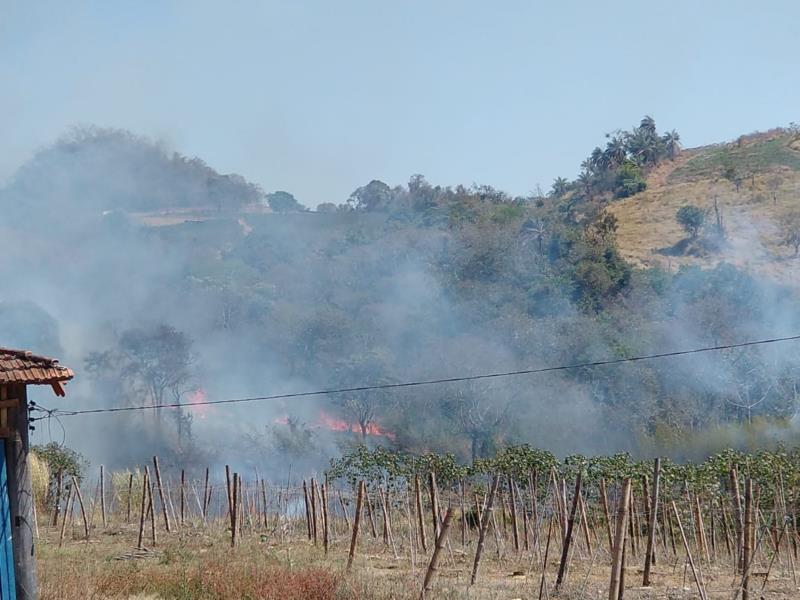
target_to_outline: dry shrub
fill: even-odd
[[[47,509],[47,504],[49,496],[50,473],[47,463],[38,456],[34,451],[28,454],[28,462],[36,507],[40,514],[44,514]]]
[[[137,466],[133,471],[126,469],[112,472],[111,477],[112,501],[114,506],[118,507],[119,510],[126,510],[128,503],[130,475],[133,474],[133,483],[130,494],[131,505],[135,509],[141,502],[141,497],[143,474]]]
[[[184,569],[161,569],[131,565],[101,574],[96,582],[96,589],[99,596],[105,598],[126,598],[138,594],[151,594],[162,599],[235,600],[249,599],[268,600],[336,600],[339,588],[339,578],[328,570],[314,568],[295,570],[277,566],[261,565],[245,560],[228,561],[217,559]]]

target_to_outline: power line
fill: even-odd
[[[104,413],[126,412],[172,408],[232,404],[308,397],[378,390],[385,390],[452,383],[546,373],[560,371],[613,365],[717,351],[800,340],[800,335],[781,337],[661,353],[564,365],[456,377],[341,388],[252,397],[213,400],[187,403],[171,403],[154,406],[141,406],[113,407],[67,411],[36,406],[35,409],[45,413],[49,416],[73,416]]]

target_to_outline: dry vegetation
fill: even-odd
[[[178,478],[165,479],[166,504],[172,531],[167,534],[158,492],[154,489],[156,519],[146,519],[142,548],[137,548],[140,515],[127,511],[126,477],[109,477],[107,516],[104,527],[96,481],[83,484],[90,535],[86,540],[81,513],[76,505],[53,527],[51,507],[39,504],[38,570],[42,600],[126,598],[135,599],[371,599],[418,598],[433,545],[427,489],[422,485],[423,522],[427,531],[428,553],[421,549],[413,488],[396,488],[389,497],[385,523],[376,488],[372,488],[372,520],[364,510],[353,569],[346,570],[355,502],[344,485],[328,487],[330,546],[324,549],[323,508],[317,502],[317,540],[309,538],[302,487],[266,488],[266,507],[261,486],[252,481],[239,495],[239,539],[233,549],[224,480],[212,482],[207,518],[203,518],[200,497],[206,493],[204,481],[186,483],[185,519],[181,525]],[[560,523],[565,525],[572,494],[568,490],[564,503],[556,502],[552,489],[540,490],[536,504],[524,488],[515,488],[518,545],[516,550],[509,487],[501,485],[487,530],[484,554],[475,586],[468,585],[478,539],[474,507],[457,512],[428,598],[566,598],[607,598],[612,554],[603,509],[595,488],[581,491],[586,505],[577,510],[566,580],[559,591],[554,589],[562,545]],[[655,559],[651,587],[642,587],[642,570],[648,531],[643,489],[635,485],[633,522],[628,528],[624,598],[699,598],[677,526],[664,493],[655,538]],[[688,492],[678,503],[689,544],[708,598],[733,598],[742,578],[733,571],[733,503],[715,505],[710,495]],[[769,572],[763,598],[795,598],[800,593],[795,574],[797,532],[787,526],[784,538],[777,529],[758,526],[751,587],[755,598]],[[441,505],[463,506],[458,488],[440,487]],[[609,507],[613,529],[620,487],[609,483]],[[485,488],[478,487],[464,496],[484,501]],[[768,523],[770,516],[766,503],[755,514]],[[695,529],[693,506],[700,507],[701,529]],[[339,498],[341,493],[348,508],[346,519]],[[544,587],[541,566],[547,553]]]
[[[623,256],[640,266],[658,266],[674,269],[681,265],[711,266],[724,261],[753,272],[757,271],[784,283],[797,284],[799,261],[793,260],[794,249],[782,244],[782,226],[787,217],[797,212],[800,193],[800,151],[796,134],[780,131],[746,137],[734,143],[684,151],[676,160],[663,162],[648,178],[648,189],[614,204],[608,209],[619,218],[618,244]],[[714,198],[718,199],[727,231],[727,244],[717,252],[701,256],[682,255],[669,251],[687,236],[675,220],[676,211],[685,204],[693,204],[706,209],[712,209]],[[723,175],[729,167],[733,169],[730,180]]]

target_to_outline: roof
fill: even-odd
[[[71,379],[75,376],[72,370],[59,364],[58,360],[35,355],[28,351],[11,349],[0,347],[0,384],[51,384],[58,395],[62,395],[63,389],[60,383]]]

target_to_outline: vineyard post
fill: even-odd
[[[431,590],[433,580],[436,572],[440,554],[445,545],[446,540],[449,530],[452,518],[452,508],[448,507],[438,535],[435,542],[435,546],[426,572],[421,593],[419,598],[422,600],[426,597],[426,593]]]
[[[423,512],[422,499],[420,485],[419,475],[415,474],[414,478],[415,500],[416,509],[419,526],[420,541],[424,552],[427,552],[427,544]]]
[[[132,514],[132,492],[134,475],[132,471],[129,476],[127,495],[127,504],[126,519],[126,523],[130,523]]]
[[[692,556],[688,541],[686,537],[675,501],[672,501],[672,506],[680,534],[688,560],[701,600],[706,600],[706,596],[704,587],[701,581]]]
[[[68,492],[65,507],[64,506],[62,525],[60,532],[59,543],[59,548],[62,547],[65,534],[68,517],[69,508],[72,501],[73,495],[73,490],[70,485]]]
[[[513,477],[509,474],[507,478],[509,490],[509,498],[511,517],[511,521],[512,531],[515,553],[519,553],[520,549],[518,528],[517,521],[516,499],[516,495]]]
[[[154,500],[154,494],[155,482],[149,477],[150,486],[149,484],[149,490],[148,515],[150,519],[151,529],[151,538],[153,546],[156,546],[157,542],[157,535]]]
[[[492,480],[491,486],[479,525],[479,536],[470,581],[470,585],[474,585],[475,583],[482,554],[485,543],[485,537],[488,527],[490,516],[492,513],[492,506],[499,483],[500,475],[495,475]]]
[[[261,486],[261,490],[263,509],[263,520],[265,531],[268,527],[268,506],[266,485],[265,481],[262,477],[260,481]]]
[[[372,502],[365,482],[365,495],[364,500],[370,526],[371,534],[374,540],[377,538],[376,527]]]
[[[616,525],[612,555],[612,559],[610,585],[608,600],[618,600],[620,589],[620,578],[622,570],[622,558],[625,541],[625,534],[627,526],[628,506],[630,495],[631,480],[626,478],[623,483],[617,514]]]
[[[340,490],[336,489],[338,498],[343,514],[346,526],[347,526],[348,531],[351,527],[350,518]]]
[[[613,553],[614,542],[613,541],[612,526],[609,509],[605,479],[601,478],[600,483],[600,497],[605,519],[608,539],[609,547],[610,551]]]
[[[743,553],[742,599],[743,600],[749,600],[750,564],[753,551],[752,544],[753,514],[752,479],[748,476],[745,480],[745,501],[744,524]]]
[[[553,518],[552,514],[549,520],[548,531],[546,542],[544,555],[542,563],[541,576],[538,599],[541,600],[546,582],[546,578],[547,560],[548,562],[550,544],[552,533],[554,516]]]
[[[735,559],[736,565],[736,572],[742,572],[743,560],[743,546],[744,542],[743,525],[743,513],[739,488],[738,474],[736,468],[732,467],[729,472],[730,490],[733,502],[734,522],[736,537],[736,555]]]
[[[104,465],[100,465],[100,494],[101,516],[104,529],[107,526],[106,508],[105,497],[105,480]]]
[[[232,503],[231,514],[231,547],[235,547],[237,539],[238,511],[240,491],[240,486],[238,473],[234,472],[233,477],[231,496]]]
[[[161,473],[159,463],[157,456],[154,456],[153,459],[155,472],[159,495],[159,500],[161,504],[165,525],[166,532],[171,532],[171,526],[163,489]]]
[[[55,527],[58,525],[59,510],[60,504],[63,488],[63,470],[59,469],[56,477],[57,484],[55,498],[55,502],[53,508],[52,526]]]
[[[208,508],[208,504],[210,496],[209,491],[209,468],[207,467],[205,471],[203,494],[202,515],[205,522],[207,516]]]
[[[303,480],[303,486],[304,503],[306,515],[307,535],[309,541],[312,540],[312,530],[311,517],[310,504],[308,490],[307,485],[305,480]]]
[[[139,528],[137,546],[138,549],[143,549],[143,540],[146,514],[147,496],[149,487],[148,482],[148,476],[149,472],[146,466],[142,478],[141,507],[140,511]]]
[[[311,477],[310,484],[310,491],[311,509],[313,542],[314,546],[318,546],[318,513],[317,509],[318,487],[315,479]]]
[[[433,522],[434,540],[437,540],[439,536],[440,525],[439,518],[439,507],[438,494],[435,471],[432,468],[429,473],[429,481],[431,505],[432,520]]]
[[[322,485],[321,492],[322,513],[323,527],[323,546],[325,554],[328,554],[330,532],[329,525],[328,502],[328,490],[327,483]]]
[[[562,552],[555,588],[559,589],[563,583],[566,577],[567,565],[570,546],[574,529],[574,524],[581,493],[581,485],[582,473],[579,469],[576,479],[573,500],[568,519],[566,535],[562,547]]]
[[[359,481],[356,505],[356,511],[354,517],[348,560],[346,570],[350,572],[354,558],[357,543],[359,527],[361,519],[365,485],[363,481]]]
[[[81,492],[76,478],[72,475],[72,482],[75,489],[76,495],[78,500],[83,522],[84,528],[85,538],[88,542],[89,538],[89,528],[87,516],[84,505]]]
[[[183,527],[185,523],[185,506],[186,502],[185,493],[185,469],[182,468],[181,471],[180,496],[180,526]]]
[[[650,578],[651,570],[651,566],[655,561],[655,552],[654,547],[658,508],[658,503],[661,463],[660,458],[656,458],[654,462],[652,493],[650,504],[647,547],[645,561],[643,580],[643,586],[647,587],[651,585]]]

